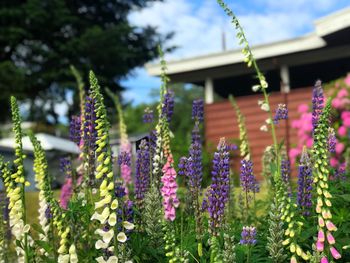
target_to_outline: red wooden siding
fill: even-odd
[[[260,131],[260,127],[264,124],[268,116],[266,112],[262,111],[258,105],[258,100],[263,100],[262,94],[253,95],[235,98],[241,111],[245,118],[249,142],[252,154],[252,159],[254,163],[254,172],[259,178],[261,175],[261,161],[262,155],[266,147],[272,144],[272,140],[270,132],[266,132]],[[216,145],[221,137],[225,137],[228,139],[235,139],[239,138],[239,131],[235,112],[230,102],[226,101],[205,105],[205,134],[207,143],[212,143]],[[293,90],[286,96],[278,92],[271,93],[269,97],[273,113],[278,104],[287,102],[289,116],[288,125],[289,129],[287,131],[286,121],[282,120],[276,127],[278,140],[285,139],[285,145],[289,142],[288,146],[294,146],[297,142],[297,131],[291,127],[292,120],[299,118],[300,115],[297,111],[298,106],[303,103],[310,104],[312,93],[312,87],[307,88],[301,88]],[[239,160],[234,160],[234,166],[236,171],[239,166]],[[287,133],[289,135],[287,140]]]

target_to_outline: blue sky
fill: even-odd
[[[228,49],[238,48],[234,37],[235,33],[228,19],[218,5],[215,0],[164,0],[164,2],[154,4],[143,10],[133,12],[129,17],[131,23],[142,26],[147,24],[157,27],[161,33],[172,31],[176,34],[169,44],[180,47],[174,52],[166,55],[166,60],[173,60],[221,51],[221,33],[225,32]],[[231,0],[226,2],[233,10],[240,20],[251,44],[261,44],[296,37],[313,31],[313,21],[316,19],[346,7],[350,6],[349,0]],[[158,78],[150,77],[143,68],[138,68],[121,83],[128,88],[122,96],[127,100],[132,100],[135,104],[152,101],[149,95],[151,89],[159,87],[160,83]]]

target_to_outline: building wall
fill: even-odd
[[[262,168],[261,161],[264,150],[267,146],[272,144],[272,138],[270,132],[266,132],[260,131],[260,127],[264,124],[268,116],[266,112],[262,111],[258,105],[258,100],[264,99],[260,93],[255,95],[245,96],[236,98],[237,103],[240,108],[242,113],[245,117],[248,137],[252,154],[252,159],[254,163],[254,172],[257,177],[261,179],[261,172]],[[227,100],[221,102],[205,105],[205,135],[207,144],[217,144],[220,137],[226,137],[227,140],[239,138],[239,131],[235,112],[230,102]],[[289,112],[289,119],[286,123],[283,119],[276,127],[279,142],[283,139],[287,148],[297,143],[297,131],[291,127],[292,120],[299,118],[300,114],[296,110],[301,103],[311,104],[312,91],[312,87],[304,88],[294,89],[287,95],[276,92],[270,93],[270,101],[271,102],[273,114],[278,103],[287,103]],[[239,171],[239,158],[234,158],[232,165],[235,171]]]

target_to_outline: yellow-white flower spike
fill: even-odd
[[[114,228],[109,229],[108,231],[104,231],[106,225],[109,226],[114,226],[117,222],[116,216],[114,211],[118,206],[118,201],[113,200],[114,192],[114,185],[112,163],[112,153],[109,141],[109,131],[110,125],[108,119],[103,97],[101,93],[99,84],[92,70],[89,77],[90,79],[90,86],[92,97],[94,100],[95,105],[96,121],[95,119],[97,135],[98,137],[96,142],[97,146],[97,167],[95,173],[95,179],[102,179],[99,189],[100,199],[95,204],[95,212],[91,219],[98,220],[100,224],[97,233],[102,236],[102,240],[98,240],[95,244],[96,249],[104,249],[108,247],[111,240],[114,236]],[[103,257],[97,257],[96,262],[103,262],[105,261]],[[105,262],[110,262],[109,259]],[[113,256],[109,257],[113,259]]]

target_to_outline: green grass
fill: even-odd
[[[30,224],[34,224],[32,223],[38,224],[38,211],[39,207],[38,192],[26,192],[25,200],[26,202],[26,210],[27,222]],[[54,195],[57,199],[59,196],[60,192],[61,191],[57,190],[55,192],[54,190]]]

